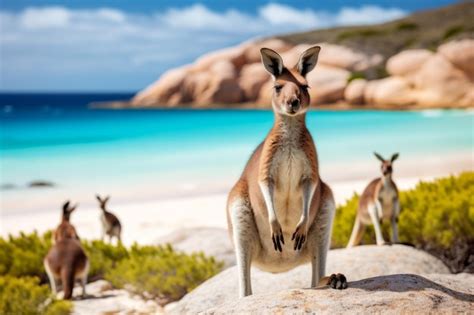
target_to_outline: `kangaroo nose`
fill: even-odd
[[[299,99],[294,99],[290,104],[292,110],[297,110],[300,104],[300,103]]]

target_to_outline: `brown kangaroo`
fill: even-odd
[[[372,180],[365,189],[360,197],[358,211],[352,233],[347,247],[352,247],[360,244],[364,232],[367,225],[374,224],[377,245],[383,245],[386,243],[383,237],[380,222],[385,219],[390,219],[392,230],[392,243],[399,243],[398,234],[398,219],[400,212],[400,207],[398,191],[396,184],[392,179],[392,175],[393,169],[392,165],[399,155],[398,153],[393,154],[390,160],[386,160],[377,153],[373,153],[381,162],[382,177]]]
[[[271,272],[284,272],[304,263],[311,262],[312,268],[311,287],[329,284],[332,288],[343,289],[347,287],[346,276],[339,274],[325,277],[326,258],[329,247],[335,204],[331,189],[320,178],[315,144],[306,126],[305,119],[310,102],[307,82],[305,77],[316,65],[320,47],[314,46],[304,51],[294,68],[286,68],[279,54],[268,48],[261,48],[261,56],[264,67],[272,76],[274,80],[272,103],[275,118],[274,125],[265,139],[252,154],[240,178],[229,194],[227,205],[227,215],[229,231],[235,248],[239,275],[239,297],[252,295],[250,270],[252,264],[263,270]]]
[[[121,224],[117,216],[110,212],[106,209],[107,203],[111,197],[109,196],[102,198],[98,195],[96,195],[100,207],[102,211],[101,219],[102,227],[102,240],[104,240],[106,234],[109,236],[109,242],[112,242],[112,237],[116,237],[119,244],[121,243],[121,231],[122,229]]]
[[[73,225],[69,222],[71,213],[76,209],[77,205],[71,208],[68,200],[63,206],[63,211],[62,220],[60,224],[57,228],[54,234],[54,243],[52,247],[49,251],[44,260],[44,266],[50,282],[53,293],[57,294],[57,281],[61,281],[64,293],[64,299],[71,299],[75,281],[77,279],[81,280],[83,298],[86,294],[86,286],[89,267],[89,261],[82,247],[75,229]]]

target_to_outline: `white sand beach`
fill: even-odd
[[[154,200],[122,201],[118,198],[110,200],[110,209],[121,219],[123,227],[123,242],[128,245],[137,242],[141,244],[151,244],[155,242],[161,237],[181,228],[204,227],[226,227],[226,219],[225,208],[228,188],[224,187],[220,192],[212,193],[191,194],[183,197],[158,198]],[[37,189],[31,192],[25,193],[25,198],[20,197],[21,192],[11,191],[2,195],[2,207],[0,233],[3,236],[36,230],[42,232],[55,228],[59,224],[61,203],[70,191],[53,188],[48,189]],[[440,158],[430,157],[418,162],[400,159],[395,167],[394,179],[401,190],[414,187],[420,180],[427,181],[437,177],[458,173],[465,170],[474,170],[472,153]],[[332,168],[321,171],[326,175],[328,170],[334,173],[328,183],[333,189],[337,204],[341,204],[355,192],[361,193],[370,179],[378,175],[378,164],[373,161],[371,173],[365,178],[358,170],[356,166],[345,167],[338,171]],[[101,237],[101,228],[99,219],[100,211],[90,193],[81,195],[75,192],[76,199],[80,204],[79,208],[72,216],[71,220],[76,227],[80,236],[86,239],[95,239]],[[350,174],[355,174],[356,179],[346,180],[337,180],[344,177],[345,172],[345,177],[350,178]],[[234,182],[229,179],[229,186]]]

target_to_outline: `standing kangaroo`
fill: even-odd
[[[116,237],[119,244],[121,243],[121,224],[119,220],[113,213],[109,212],[106,208],[107,203],[110,199],[110,195],[102,199],[99,195],[96,195],[100,207],[102,211],[101,217],[102,229],[102,241],[107,234],[109,238],[109,242],[112,242],[112,237]]]
[[[63,206],[63,213],[61,222],[54,234],[54,243],[52,247],[49,251],[44,260],[44,266],[50,282],[53,293],[57,293],[56,281],[61,281],[64,293],[64,299],[71,299],[75,281],[78,279],[81,281],[83,298],[86,294],[86,290],[85,286],[87,282],[87,278],[89,267],[89,261],[81,245],[76,231],[73,225],[69,222],[71,213],[75,210],[77,206],[71,207],[68,200]]]
[[[400,212],[400,206],[397,186],[392,179],[392,165],[399,155],[398,153],[393,154],[390,160],[386,160],[377,153],[373,153],[381,162],[382,177],[372,180],[366,188],[360,198],[358,210],[352,233],[347,247],[352,247],[360,244],[364,232],[367,225],[373,224],[375,229],[377,245],[384,245],[385,241],[383,237],[380,222],[385,219],[390,219],[392,231],[392,243],[399,243],[398,234],[398,219]]]
[[[229,194],[227,204],[227,218],[229,230],[236,251],[240,298],[252,294],[250,270],[252,264],[263,270],[275,273],[289,270],[304,263],[311,262],[312,268],[311,287],[321,285],[329,285],[334,288],[343,289],[347,287],[346,278],[341,274],[324,277],[327,254],[335,209],[335,204],[331,189],[319,178],[318,161],[315,145],[305,123],[305,115],[310,103],[307,81],[305,77],[316,65],[320,47],[314,46],[304,51],[297,64],[291,69],[285,67],[279,54],[267,47],[260,50],[264,68],[273,76],[274,84],[272,102],[275,118],[274,124],[266,138],[257,148],[250,158],[240,178]]]

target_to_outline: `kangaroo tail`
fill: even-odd
[[[61,278],[63,286],[64,295],[64,299],[68,300],[72,298],[72,294],[73,292],[75,275],[74,268],[73,266],[69,266],[61,269]]]

